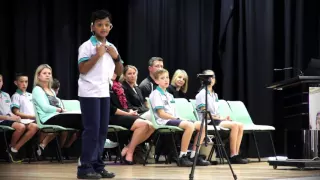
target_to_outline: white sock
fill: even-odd
[[[19,152],[18,151],[18,150],[12,147],[11,146],[11,151],[15,153]]]
[[[196,151],[191,151],[191,153],[190,158],[196,157],[195,156]]]
[[[184,152],[180,151],[180,153],[179,157],[180,159],[183,155],[187,155],[187,152]]]
[[[235,156],[237,156],[237,154],[232,155],[230,156],[231,158]]]
[[[43,151],[45,148],[46,147],[42,144],[38,145],[42,148]]]

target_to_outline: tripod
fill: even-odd
[[[206,82],[205,85],[205,110],[203,111],[203,115],[200,129],[199,134],[197,141],[196,148],[196,153],[194,159],[193,165],[191,171],[189,175],[189,179],[192,180],[193,180],[196,163],[198,156],[199,153],[198,153],[200,145],[200,140],[204,126],[203,126],[205,123],[205,134],[207,134],[207,117],[209,116],[212,123],[213,119],[209,111],[207,111],[208,97],[207,99],[208,90]],[[213,122],[213,125],[215,133],[217,140],[216,139],[217,144],[221,144],[223,152],[227,160],[228,164],[233,176],[234,180],[238,179],[237,178],[236,174],[234,172],[227,154],[222,141],[219,133],[217,129],[215,124]],[[207,141],[205,138],[205,145],[207,145]]]

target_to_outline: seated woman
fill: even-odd
[[[117,76],[114,73],[113,79],[112,77],[113,83],[110,93],[111,104],[110,115],[110,120],[109,125],[116,125],[124,127],[133,131],[133,134],[130,142],[127,146],[122,149],[121,155],[125,163],[131,165],[133,164],[133,154],[137,145],[147,140],[155,130],[150,121],[144,120],[138,117],[138,112],[128,108],[126,97],[120,83],[116,79]]]
[[[174,96],[174,98],[186,98],[186,93],[188,89],[188,76],[186,72],[186,71],[179,69],[177,70],[176,70],[172,78],[171,83],[167,89],[168,92]]]
[[[35,104],[36,110],[39,116],[40,120],[43,124],[58,125],[63,127],[70,128],[82,129],[81,117],[77,115],[71,114],[60,116],[59,114],[65,111],[62,107],[60,103],[61,102],[56,96],[55,92],[52,88],[52,70],[50,66],[46,64],[41,64],[37,69],[34,76],[34,87],[32,92],[33,100]]]
[[[150,120],[150,114],[149,109],[146,105],[146,101],[143,97],[142,93],[140,89],[137,85],[137,79],[138,71],[136,67],[131,65],[128,65],[124,67],[122,78],[122,87],[127,100],[128,108],[131,109],[136,110],[141,117],[145,119]]]
[[[215,84],[215,75],[213,71],[211,70],[206,70],[202,73],[204,74],[211,75],[213,76],[209,79],[210,83],[207,87],[208,92],[207,101],[207,109],[210,113],[213,120],[213,122],[208,123],[211,124],[215,124],[216,126],[220,126],[225,128],[229,128],[231,130],[230,135],[230,162],[234,164],[245,164],[249,162],[245,159],[243,159],[239,156],[239,152],[243,134],[243,124],[231,120],[229,116],[225,117],[220,116],[218,110],[219,109],[218,98],[217,94],[214,92],[213,87]],[[206,109],[205,108],[206,101],[205,97],[206,93],[205,89],[205,85],[204,84],[200,91],[196,96],[196,102],[199,118],[202,119],[203,115],[202,110]],[[211,120],[210,117],[206,118]]]

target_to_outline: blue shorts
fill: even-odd
[[[171,126],[175,126],[179,127],[179,126],[182,121],[183,120],[176,119],[172,119],[174,120],[169,120],[166,124],[166,125]]]
[[[15,121],[7,120],[2,120],[4,121],[0,122],[0,125],[12,127],[12,126]]]

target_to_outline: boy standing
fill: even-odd
[[[117,75],[121,75],[123,68],[118,52],[114,45],[108,42],[106,38],[112,28],[111,20],[111,16],[109,12],[104,10],[99,10],[92,13],[91,24],[91,29],[94,35],[87,41],[82,44],[79,48],[78,62],[80,75],[78,82],[79,87],[78,92],[81,107],[83,127],[82,142],[82,153],[78,165],[78,171],[77,175],[78,179],[88,179],[109,178],[113,178],[115,175],[109,172],[104,169],[105,165],[101,158],[103,152],[108,130],[109,120],[110,100],[109,87],[114,71]]]

